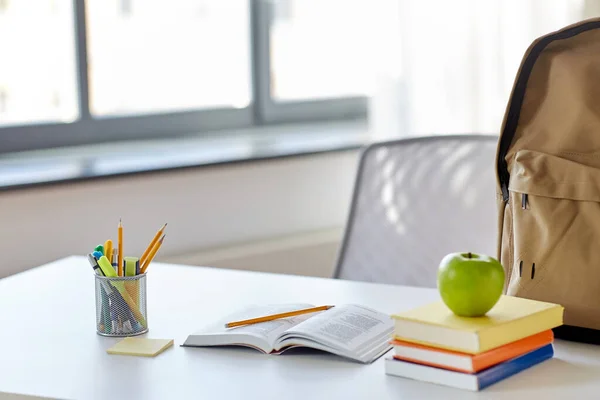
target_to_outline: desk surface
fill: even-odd
[[[148,358],[108,355],[105,350],[119,339],[99,337],[95,332],[94,281],[91,269],[83,257],[71,257],[11,277],[0,280],[0,392],[72,399],[213,399],[259,398],[264,399],[374,399],[429,398],[462,399],[476,398],[509,399],[597,398],[600,391],[600,347],[557,341],[555,358],[478,393],[473,393],[384,375],[383,358],[370,365],[353,363],[329,354],[314,352],[292,352],[279,356],[264,355],[250,349],[236,348],[179,348],[188,335],[202,326],[247,304],[306,302],[317,304],[358,303],[389,313],[405,310],[438,298],[435,290],[346,281],[161,264],[153,264],[148,275],[148,319],[150,331],[146,336],[152,338],[175,338],[175,346],[155,358]]]

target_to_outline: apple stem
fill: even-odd
[[[470,251],[468,254],[468,258],[471,259],[472,258],[472,254]]]

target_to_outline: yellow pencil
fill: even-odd
[[[140,267],[140,273],[142,274],[146,272],[146,270],[158,251],[164,241],[165,235],[163,235],[155,244],[150,252],[147,257],[143,266]]]
[[[107,257],[110,262],[112,260],[113,244],[112,240],[110,239],[109,239],[104,243],[105,254]]]
[[[150,252],[159,239],[163,233],[167,225],[167,223],[165,223],[157,232],[148,246],[144,252],[141,256],[139,260],[140,266],[142,266],[146,260]]]
[[[271,315],[255,318],[250,319],[231,322],[225,324],[225,328],[230,328],[239,326],[252,324],[270,321],[278,319],[284,318],[310,313],[327,310],[335,306],[329,305],[325,305],[327,306],[322,306],[299,310]]]
[[[117,264],[118,272],[118,276],[123,276],[123,228],[122,223],[120,218],[118,228],[118,266]]]

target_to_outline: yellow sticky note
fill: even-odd
[[[117,343],[106,351],[110,354],[154,357],[173,345],[173,339],[156,339],[138,338],[128,337]]]

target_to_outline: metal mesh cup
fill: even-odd
[[[146,273],[134,276],[120,277],[107,277],[95,274],[96,323],[97,333],[104,336],[111,336],[122,337],[142,334],[148,332],[147,316]]]

